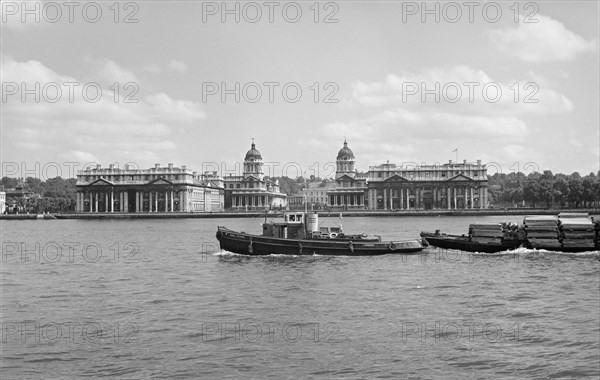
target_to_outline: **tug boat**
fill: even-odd
[[[258,235],[235,231],[219,225],[216,236],[222,250],[245,255],[267,255],[274,254],[297,255],[365,256],[391,254],[408,254],[417,253],[423,250],[423,244],[418,240],[382,241],[380,236],[363,234],[345,234],[341,227],[319,227],[317,213],[295,212],[293,213],[284,213],[284,222],[267,222],[266,217],[262,227],[263,231],[262,235]]]

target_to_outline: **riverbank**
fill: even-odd
[[[430,216],[478,216],[501,215],[513,216],[518,215],[556,215],[561,212],[586,212],[592,215],[600,215],[600,209],[530,209],[496,209],[474,210],[413,210],[391,211],[358,210],[338,211],[317,211],[320,217],[337,217],[341,214],[345,217],[359,217],[363,216],[376,217]],[[137,219],[176,218],[261,218],[265,216],[265,212],[253,211],[237,211],[233,212],[174,213],[81,213],[59,214],[0,214],[0,220],[44,220],[67,219]],[[283,213],[278,211],[268,213],[269,218],[279,216]]]

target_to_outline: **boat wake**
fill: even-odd
[[[222,249],[211,254],[219,259],[225,261],[229,260],[233,261],[248,260],[252,259],[265,260],[265,259],[270,260],[280,261],[285,260],[296,260],[319,261],[338,260],[339,256],[314,254],[302,255],[278,254],[276,253],[264,255],[251,255],[239,254]]]
[[[480,252],[473,252],[455,249],[437,248],[439,247],[429,246],[423,253],[439,254],[441,252],[448,252],[457,255],[466,255],[483,258],[488,257],[517,256],[525,258],[557,257],[592,258],[596,258],[600,261],[600,250],[594,250],[579,252],[570,252],[554,251],[543,249],[521,247],[492,253]]]

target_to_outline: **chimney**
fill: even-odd
[[[477,165],[481,165],[481,160],[479,160],[481,159],[477,160]]]
[[[173,163],[169,163],[168,166],[169,170],[172,170],[173,168]]]
[[[124,166],[124,170],[129,170],[129,164],[125,164]]]
[[[464,163],[466,166],[467,161],[465,158],[463,161],[463,165]]]
[[[112,170],[114,169],[114,164],[109,164],[109,169]]]
[[[156,163],[155,165],[155,169],[159,169],[160,165],[160,163]]]
[[[182,165],[181,168],[182,171],[185,171],[186,169],[186,165]]]
[[[97,170],[100,170],[101,168],[101,164],[97,164],[96,167]]]
[[[449,160],[449,164],[452,164],[452,160]]]

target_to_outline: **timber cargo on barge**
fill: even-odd
[[[585,252],[600,249],[600,221],[595,221],[586,214],[576,213],[561,213],[557,216],[526,216],[521,226],[511,223],[470,224],[468,235],[450,235],[442,233],[438,230],[434,233],[428,232],[421,232],[421,237],[426,240],[428,244],[441,248],[462,250],[470,252],[496,253],[521,247],[561,252]]]

